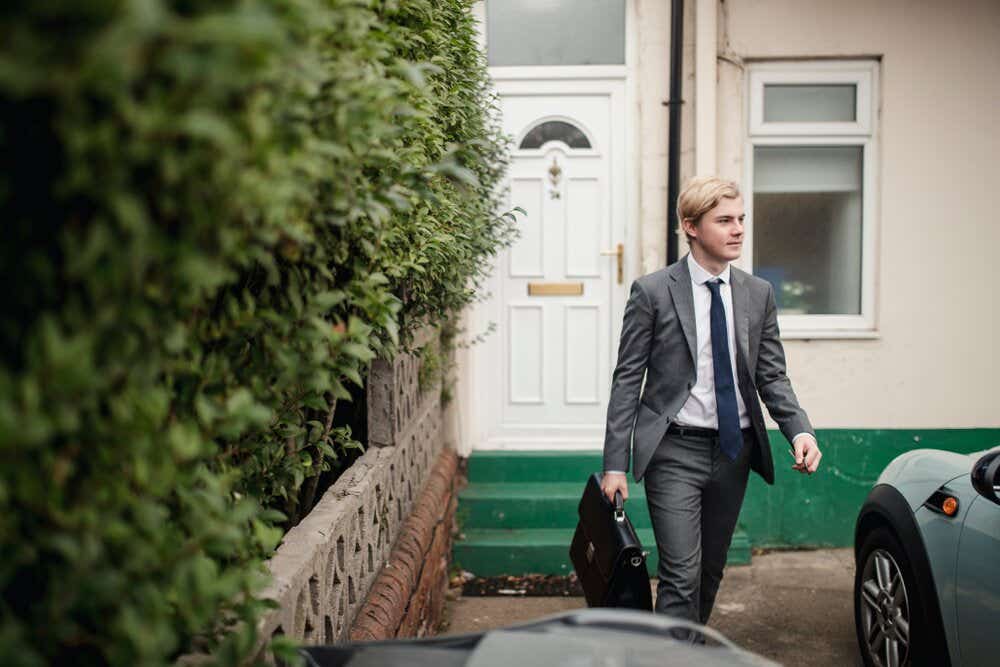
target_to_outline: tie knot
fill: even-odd
[[[705,283],[708,288],[714,293],[718,293],[719,292],[722,281],[720,278],[713,278]]]

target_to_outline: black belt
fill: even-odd
[[[703,438],[707,439],[718,438],[719,434],[717,429],[713,429],[701,427],[681,425],[676,423],[672,423],[668,426],[667,433],[684,437]],[[753,434],[753,427],[748,427],[741,430],[745,437]]]

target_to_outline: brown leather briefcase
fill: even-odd
[[[651,585],[646,563],[646,556],[634,529],[624,510],[621,494],[617,493],[614,506],[600,489],[601,476],[595,473],[589,477],[578,507],[579,520],[570,549],[570,557],[579,580],[589,607],[615,607],[652,610]]]

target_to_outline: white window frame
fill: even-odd
[[[862,150],[862,242],[861,313],[857,315],[778,315],[782,338],[876,338],[876,291],[878,135],[877,113],[878,63],[872,60],[825,60],[821,61],[757,62],[749,64],[746,94],[747,135],[744,150],[744,195],[747,217],[743,255],[748,263],[753,263],[753,200],[754,150],[756,146],[823,146],[860,146]],[[827,84],[849,83],[857,86],[855,122],[789,122],[763,122],[764,86],[768,84]]]

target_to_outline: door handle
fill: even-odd
[[[623,243],[618,243],[615,250],[606,250],[600,251],[600,255],[605,256],[616,256],[617,260],[617,284],[623,284],[623,262],[624,248]]]

